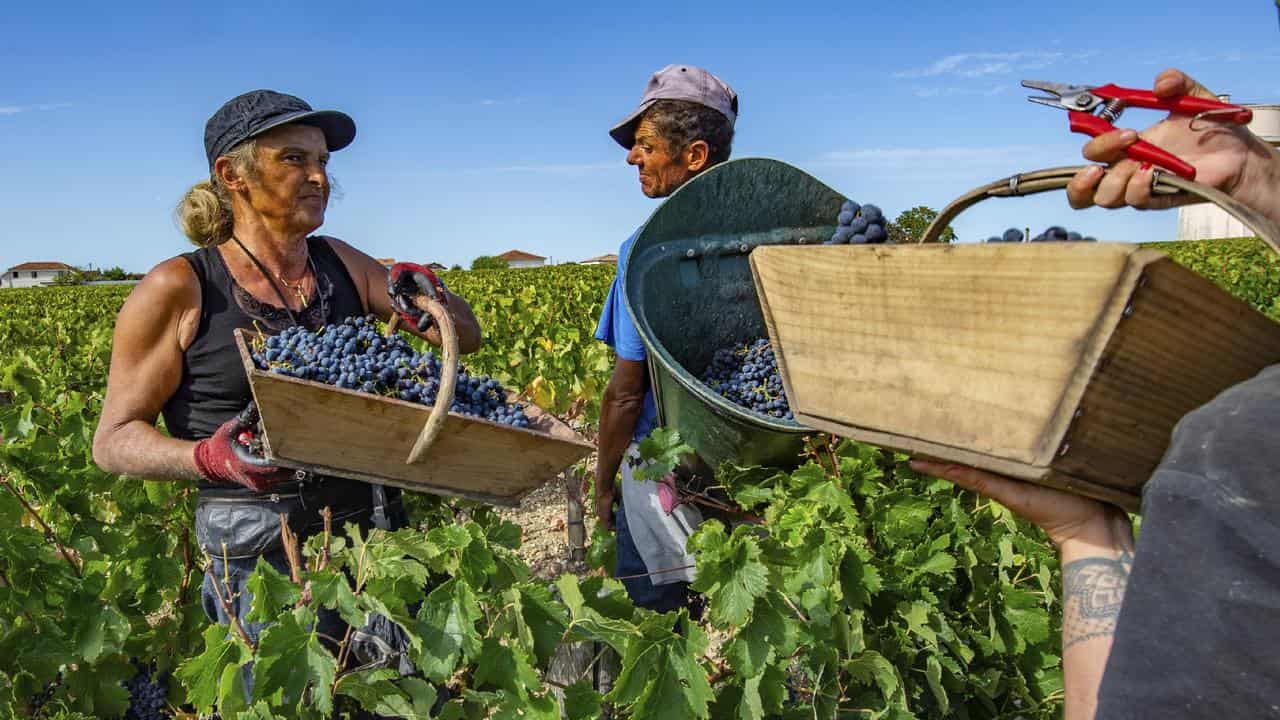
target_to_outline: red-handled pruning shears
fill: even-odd
[[[1039,81],[1022,81],[1022,86],[1051,93],[1054,97],[1029,97],[1029,101],[1069,111],[1071,131],[1096,137],[1116,129],[1113,123],[1128,106],[1162,110],[1173,113],[1237,124],[1246,124],[1252,121],[1252,110],[1213,99],[1184,95],[1163,99],[1149,91],[1119,87],[1113,84],[1098,86],[1081,86]],[[1162,167],[1188,180],[1194,180],[1196,169],[1176,156],[1146,141],[1140,140],[1128,148],[1126,155],[1135,161],[1146,162]]]

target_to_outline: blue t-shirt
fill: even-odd
[[[644,362],[647,358],[647,353],[638,331],[627,309],[627,301],[623,286],[628,254],[636,237],[634,233],[622,245],[618,254],[617,272],[609,290],[594,337],[610,346],[619,358],[631,361]],[[646,387],[642,412],[637,422],[633,438],[637,442],[644,439],[658,425],[656,403],[651,387]]]

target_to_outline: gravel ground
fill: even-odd
[[[568,571],[582,576],[586,571],[586,567],[570,568],[567,526],[567,502],[564,483],[560,478],[555,478],[529,494],[518,507],[498,509],[499,515],[523,528],[522,544],[519,553],[536,577],[544,579],[554,579]],[[590,538],[594,525],[593,518],[587,517],[585,537]]]

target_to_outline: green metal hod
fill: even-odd
[[[725,462],[787,467],[798,464],[804,436],[813,431],[794,422],[758,415],[728,401],[697,380],[717,349],[768,336],[747,257],[753,248],[764,245],[819,244],[832,235],[844,197],[806,173],[783,162],[759,157],[729,161],[702,174],[672,194],[643,225],[628,255],[624,283],[628,308],[649,354],[652,381],[661,424],[678,429],[683,438],[712,469]]]

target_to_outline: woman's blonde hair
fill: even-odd
[[[226,241],[233,235],[234,223],[230,193],[218,181],[217,177],[211,173],[210,178],[194,185],[185,193],[175,209],[175,217],[183,232],[192,243],[199,247],[214,246]],[[238,173],[252,178],[256,170],[256,139],[250,139],[236,146],[225,155],[231,159]]]

